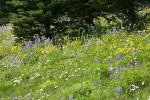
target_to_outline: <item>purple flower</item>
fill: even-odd
[[[148,24],[144,23],[144,27],[148,26],[146,25]]]
[[[115,88],[115,92],[122,92],[122,87],[118,86],[120,87],[117,87]]]
[[[31,100],[30,95],[29,97],[28,95],[27,100]]]
[[[37,40],[37,43],[41,43],[41,39],[39,37]]]
[[[118,79],[120,75],[119,72],[119,68],[117,66],[115,73],[115,79]]]
[[[121,66],[120,65],[120,69],[121,71],[126,70],[126,68]]]
[[[12,75],[12,79],[16,78],[15,77],[13,73]]]
[[[126,16],[121,16],[122,19],[126,18],[124,17]]]
[[[98,85],[98,84],[96,80],[94,82],[95,87],[96,86]]]
[[[112,91],[108,90],[106,91],[109,93]]]
[[[95,57],[94,62],[99,63],[100,61],[97,57],[96,59]]]
[[[41,39],[39,37],[35,40],[35,44],[41,43]]]
[[[51,45],[52,44],[54,43],[54,39],[52,38],[50,41]]]
[[[74,87],[72,90],[72,93],[76,92],[75,91]]]
[[[12,99],[15,100],[17,100],[17,98]]]
[[[65,100],[64,96],[63,98],[62,96],[61,100]]]
[[[112,27],[112,31],[116,31],[116,27]]]
[[[23,51],[26,51],[27,48],[32,48],[30,47],[34,46],[33,40],[32,42],[30,38],[27,44],[25,44],[24,48],[23,46]]]
[[[69,100],[73,100],[73,96],[71,96],[73,95],[69,96]]]
[[[119,60],[123,57],[121,55],[117,55],[116,60]]]
[[[42,36],[41,39],[42,42],[45,42],[46,38],[45,36]]]
[[[92,41],[91,39],[89,42],[88,40],[88,43],[86,45],[86,49],[90,48],[88,47],[91,46],[92,42]]]
[[[137,61],[134,61],[135,66],[138,66],[139,65]]]
[[[15,56],[12,56],[11,59],[12,62],[14,62],[15,58]]]
[[[27,45],[29,45],[29,47],[32,47],[33,45],[33,43],[30,38]]]
[[[118,79],[120,75],[118,74],[120,73],[116,73],[115,77],[113,78]]]

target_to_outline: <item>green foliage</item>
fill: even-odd
[[[65,98],[66,99],[68,99],[70,97],[71,99],[71,96],[76,100],[80,99],[85,100],[89,100],[90,99],[90,95],[91,95],[94,89],[96,89],[96,87],[92,84],[90,83],[92,82],[86,81],[84,83],[84,81],[81,83],[77,83],[73,85],[73,86],[68,88],[61,93],[61,96]]]

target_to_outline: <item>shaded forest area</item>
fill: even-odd
[[[133,30],[139,30],[146,26],[147,25],[145,24],[150,22],[150,18],[146,18],[150,13],[148,10],[144,15],[140,15],[140,11],[141,11],[147,7],[148,9],[150,5],[148,0],[94,0],[41,0],[5,0],[7,1],[1,0],[0,3],[0,25],[6,24],[7,23],[11,23],[13,28],[13,33],[17,37],[17,41],[27,40],[31,39],[34,40],[38,36],[43,36],[48,37],[51,39],[57,37],[61,37],[65,35],[69,36],[70,37],[79,37],[86,34],[93,34],[92,31],[95,27],[98,31],[99,35],[106,33],[107,27],[100,23],[97,24],[97,22],[103,20],[99,17],[101,17],[108,21],[106,22],[109,24],[113,21],[117,23],[119,23],[116,21],[120,21],[118,27],[116,27],[120,29],[123,27],[128,26],[130,27],[126,29],[130,31]],[[110,29],[114,29],[113,25],[108,28]],[[144,20],[147,19],[146,21]]]

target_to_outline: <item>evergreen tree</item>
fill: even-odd
[[[142,8],[143,4],[149,3],[148,2],[148,0],[97,0],[12,0],[13,7],[18,10],[11,16],[11,23],[13,24],[14,34],[20,39],[18,40],[26,39],[26,40],[30,39],[34,39],[35,34],[40,36],[43,35],[47,37],[53,38],[55,35],[68,34],[68,31],[74,32],[79,29],[81,30],[85,29],[89,26],[94,25],[93,20],[93,19],[99,17],[97,16],[102,16],[106,18],[107,19],[111,20],[111,18],[107,15],[114,14],[119,17],[124,16],[132,22],[130,23],[135,23],[137,18],[138,18],[138,13],[139,8]],[[78,33],[74,35],[79,35],[80,31]]]
[[[57,19],[60,15],[62,11],[61,7],[62,9],[63,2],[61,2],[57,0],[22,0],[13,0],[12,3],[13,4],[16,9],[17,7],[17,13],[14,13],[11,17],[11,22],[13,25],[14,30],[14,34],[18,37],[19,37],[19,40],[26,39],[33,39],[35,35],[40,35],[38,36],[44,35],[51,38],[54,36],[55,32],[51,30],[54,30],[56,25],[58,24]]]
[[[0,25],[1,25],[5,24],[9,22],[9,17],[8,19],[9,14],[8,7],[5,0],[0,0]]]

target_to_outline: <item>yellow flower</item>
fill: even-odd
[[[125,54],[131,51],[133,49],[131,48],[118,48],[117,53],[121,54]]]
[[[17,46],[12,46],[11,48],[11,52],[17,52],[21,50],[21,47]]]
[[[44,49],[45,48],[40,48],[40,50],[39,50],[41,54],[45,54],[46,53]]]
[[[40,51],[41,54],[50,54],[52,52],[53,48],[51,45],[46,46],[45,48],[41,48]]]
[[[133,39],[133,37],[129,38],[131,37],[127,38],[127,41],[131,42]]]
[[[51,45],[48,45],[46,48],[46,54],[50,54],[52,52],[53,48]]]
[[[150,44],[147,44],[146,48],[150,50]]]

